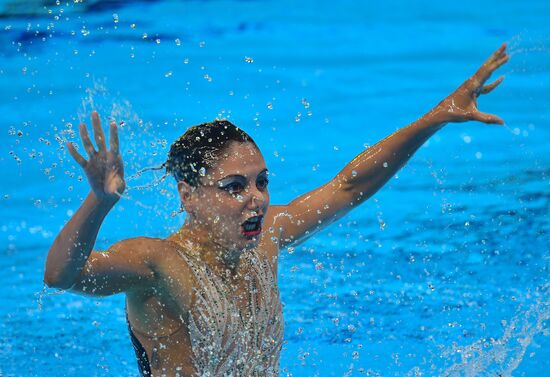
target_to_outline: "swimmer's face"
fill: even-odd
[[[269,205],[268,180],[268,173],[264,159],[260,151],[252,143],[245,143],[231,142],[221,154],[211,169],[207,170],[205,176],[200,177],[200,183],[195,191],[197,201],[194,201],[195,217],[204,228],[208,231],[212,241],[225,248],[234,249],[245,249],[257,246],[264,232],[263,221]]]

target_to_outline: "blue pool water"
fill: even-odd
[[[480,108],[505,118],[504,128],[474,123],[448,125],[425,145],[402,171],[368,202],[299,247],[282,252],[279,276],[286,325],[281,367],[282,376],[545,376],[550,365],[549,303],[550,103],[550,4],[545,0],[514,2],[468,0],[463,2],[283,1],[91,1],[73,3],[0,1],[0,106],[2,117],[0,260],[0,376],[133,376],[138,372],[126,327],[123,296],[96,299],[44,289],[42,281],[45,258],[53,239],[87,193],[87,183],[61,142],[75,139],[74,129],[94,109],[123,123],[120,134],[127,176],[163,162],[170,143],[190,125],[220,117],[227,117],[255,137],[271,170],[271,203],[282,204],[332,178],[354,156],[383,137],[421,116],[463,81],[501,42],[508,41],[511,60],[501,71],[507,78],[495,92],[480,100]],[[161,174],[147,173],[128,180],[128,197],[119,202],[102,227],[96,247],[104,248],[118,240],[139,235],[165,237],[183,222],[172,180],[154,184]]]

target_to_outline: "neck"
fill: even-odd
[[[209,231],[192,220],[186,219],[184,225],[171,238],[186,249],[191,255],[201,260],[214,270],[223,275],[227,273],[235,274],[240,262],[240,258],[242,250],[233,249],[223,246],[213,238]]]

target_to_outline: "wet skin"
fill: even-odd
[[[139,238],[120,241],[104,252],[92,251],[102,221],[119,199],[125,188],[123,165],[119,153],[117,127],[113,121],[110,126],[110,149],[107,148],[97,112],[92,112],[92,122],[97,149],[92,144],[84,124],[80,126],[81,137],[88,159],[80,155],[71,143],[66,144],[69,152],[86,173],[91,189],[88,196],[54,241],[47,258],[44,280],[49,286],[84,294],[100,296],[124,292],[127,298],[129,320],[146,348],[148,356],[153,357],[153,348],[157,347],[154,374],[160,374],[164,370],[171,376],[179,366],[185,375],[192,374],[187,318],[194,307],[193,289],[197,284],[189,268],[178,253],[178,248],[207,266],[224,278],[240,308],[244,311],[248,305],[246,287],[242,280],[249,274],[248,267],[240,262],[243,253],[255,251],[261,259],[268,262],[276,275],[278,252],[284,247],[297,245],[313,234],[344,215],[374,194],[404,165],[420,146],[447,123],[454,122],[476,121],[492,124],[503,124],[501,117],[478,111],[478,96],[489,93],[502,82],[502,77],[491,84],[485,85],[492,73],[509,59],[504,44],[488,58],[476,73],[420,119],[397,131],[358,155],[330,181],[284,205],[270,206],[266,181],[265,162],[260,152],[250,144],[231,143],[214,166],[201,180],[201,184],[194,188],[183,182],[178,183],[179,195],[188,215],[182,229],[165,239]],[[242,230],[242,222],[254,215],[263,215],[262,233],[255,237],[247,237]],[[147,339],[155,335],[171,335],[162,340],[164,345],[162,349]]]
[[[218,162],[201,177],[199,185],[193,187],[184,182],[178,182],[178,189],[182,203],[188,216],[184,225],[178,234],[171,239],[183,238],[194,243],[195,247],[206,251],[203,259],[220,270],[227,266],[234,267],[238,266],[239,256],[244,250],[257,247],[259,242],[262,237],[262,233],[254,237],[248,237],[243,231],[242,224],[251,217],[260,216],[263,222],[269,208],[268,173],[264,159],[260,151],[251,143],[240,143],[232,142],[227,146],[226,150],[222,152]]]

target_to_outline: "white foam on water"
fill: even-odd
[[[450,350],[444,352],[443,357],[453,358],[459,356],[461,360],[445,370],[439,375],[448,377],[499,376],[505,377],[512,376],[512,372],[517,369],[523,360],[529,346],[533,344],[534,338],[540,334],[549,336],[548,321],[550,317],[550,283],[537,288],[532,296],[527,294],[527,301],[534,298],[535,302],[525,310],[520,306],[515,316],[509,322],[503,321],[504,330],[502,335],[498,338],[483,338],[469,345],[463,346],[453,345]]]

